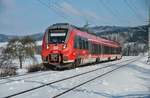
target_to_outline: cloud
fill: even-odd
[[[66,2],[63,2],[63,4],[62,2],[60,6],[62,7],[61,10],[67,14],[72,15],[81,16],[82,15],[80,11],[79,11],[70,4]]]
[[[85,11],[84,13],[87,18],[95,20],[100,20],[101,18],[95,13],[91,11]]]
[[[95,13],[91,11],[85,10],[84,11],[82,10],[83,11],[79,10],[70,4],[66,2],[63,2],[59,5],[62,7],[58,10],[60,10],[66,14],[72,16],[77,16],[87,21],[92,21],[101,20],[101,17],[100,17]]]

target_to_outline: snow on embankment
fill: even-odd
[[[9,42],[0,42],[0,47],[5,47],[8,43]]]
[[[37,41],[36,44],[38,46],[42,46],[42,41]]]
[[[80,87],[75,91],[70,93],[66,96],[62,97],[63,98],[71,98],[71,96],[75,96],[76,98],[80,98],[84,97],[89,98],[140,98],[150,98],[150,65],[146,65],[147,57],[144,57],[139,60],[130,64],[127,66],[115,71],[110,74],[109,74],[102,78],[100,78],[81,87]]]

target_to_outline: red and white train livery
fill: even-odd
[[[98,62],[106,60],[114,60],[121,59],[122,55],[121,51],[121,47],[119,43],[109,40],[102,38],[87,32],[79,30],[79,29],[74,26],[71,25],[66,23],[56,23],[58,24],[54,24],[47,28],[47,29],[45,32],[43,39],[42,48],[42,52],[41,52],[43,64],[47,67],[52,68],[57,67],[55,68],[71,67],[75,67],[80,66],[87,63]]]

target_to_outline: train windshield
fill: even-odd
[[[49,38],[49,43],[64,43],[67,35],[67,31],[69,30],[66,29],[62,29],[58,30],[50,30],[49,33],[49,37],[48,40]]]

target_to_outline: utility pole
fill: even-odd
[[[147,63],[150,64],[150,6],[149,9],[149,14],[148,27],[148,59]]]

